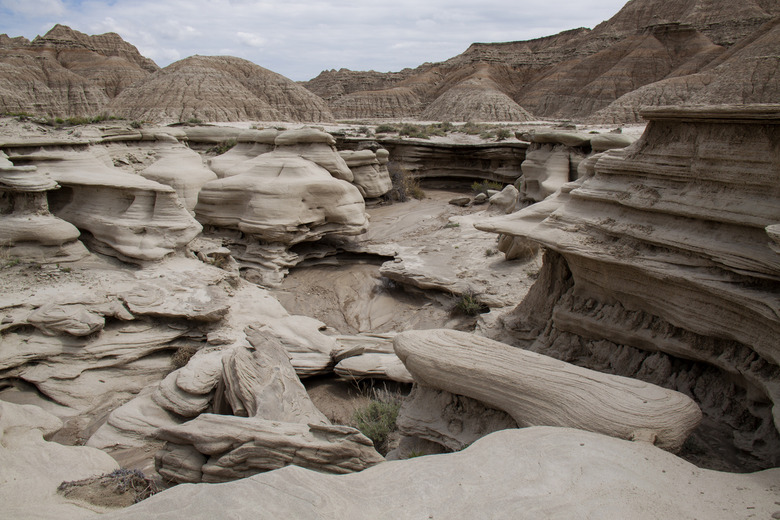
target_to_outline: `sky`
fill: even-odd
[[[162,67],[192,55],[228,55],[243,58],[297,81],[309,80],[324,70],[347,68],[353,70],[397,71],[429,62],[443,61],[464,52],[472,42],[500,42],[532,39],[579,27],[593,27],[618,12],[627,0],[376,0],[346,1],[282,0],[273,2],[246,0],[0,0],[0,33],[32,39],[49,31],[57,22],[89,35],[115,32]]]

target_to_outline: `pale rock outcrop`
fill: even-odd
[[[201,187],[207,182],[217,178],[216,174],[204,166],[200,155],[181,144],[173,137],[162,134],[157,134],[157,142],[166,146],[157,146],[155,150],[158,158],[153,164],[141,171],[140,175],[147,179],[175,188],[179,200],[189,212],[193,215]]]
[[[382,170],[380,167],[379,154],[370,150],[352,151],[346,150],[340,152],[341,157],[343,158],[353,174],[354,178],[353,182],[357,187],[364,199],[369,198],[377,198],[389,192],[392,188],[392,182],[386,167]],[[385,150],[385,165],[387,162],[387,153]]]
[[[359,234],[365,232],[367,224],[363,200],[357,188],[344,181],[333,178],[328,171],[310,161],[297,156],[273,151],[241,164],[245,172],[206,183],[201,190],[196,211],[199,220],[205,225],[235,229],[264,241],[291,245],[303,241],[317,240],[328,234]]]
[[[564,359],[675,388],[697,398],[711,423],[724,424],[741,457],[743,467],[766,467],[780,460],[778,375],[780,360],[776,339],[780,333],[777,296],[780,277],[780,260],[765,229],[780,221],[780,198],[777,157],[779,109],[777,105],[660,107],[643,112],[649,121],[643,136],[629,148],[607,152],[586,166],[587,176],[564,187],[559,194],[520,212],[478,223],[479,229],[525,237],[543,244],[549,253],[538,284],[516,310],[503,318],[504,330],[519,345]]]
[[[403,383],[413,383],[413,378],[400,360],[395,354],[393,347],[393,334],[360,334],[349,336],[337,336],[337,349],[332,353],[335,363],[334,372],[344,379],[359,380],[368,378],[377,379],[388,379]]]
[[[332,135],[320,129],[311,127],[302,127],[302,128],[281,132],[274,141],[276,151],[304,158],[326,169],[334,178],[351,182],[355,181],[352,172],[335,148],[336,141]]]
[[[176,486],[115,514],[117,520],[153,516],[161,520],[182,518],[209,519],[216,516],[241,515],[250,509],[255,518],[277,519],[282,517],[359,519],[516,517],[553,518],[633,518],[644,520],[661,518],[730,520],[752,514],[767,518],[780,511],[777,501],[778,468],[750,474],[733,474],[701,469],[647,443],[634,443],[580,430],[545,427],[536,427],[491,433],[460,453],[387,462],[354,475],[328,475],[294,466],[218,486]]]
[[[178,458],[190,461],[185,467],[190,467],[194,456],[196,461],[198,452],[208,456],[199,473],[191,470],[184,474],[167,470],[173,451],[164,450],[157,455],[158,472],[168,479],[183,482],[225,482],[251,476],[262,471],[268,471],[292,465],[333,473],[349,473],[362,470],[385,460],[374,449],[371,441],[354,428],[341,426],[306,424],[273,421],[255,417],[242,417],[202,414],[197,418],[175,427],[169,427],[158,430],[157,437],[168,442],[168,446],[187,446],[186,451],[178,448]],[[173,463],[171,468],[177,468],[178,464]]]
[[[50,213],[46,193],[60,187],[55,181],[39,172],[35,166],[15,166],[8,160],[8,156],[0,151],[0,231],[0,248],[5,256],[27,261],[48,262],[67,262],[77,260],[86,256],[88,252],[82,243],[78,240],[80,233],[73,225],[55,217]]]
[[[250,344],[238,344],[222,356],[222,376],[216,390],[213,409],[232,415],[203,414],[183,424],[164,427],[155,432],[156,438],[169,442],[155,457],[157,471],[166,479],[178,482],[218,482],[236,479],[291,464],[339,473],[358,471],[383,460],[373,448],[370,440],[353,428],[333,426],[314,405],[297,377],[282,343],[264,330],[252,329],[246,332]],[[203,462],[197,469],[196,462]]]
[[[95,513],[83,505],[70,502],[57,494],[57,487],[64,481],[78,480],[118,470],[118,465],[108,454],[93,448],[82,446],[67,446],[54,442],[49,442],[44,439],[57,432],[63,425],[61,420],[37,406],[15,404],[0,400],[0,499],[3,505],[3,515],[9,518],[73,519],[91,516]]]
[[[122,171],[106,164],[112,164],[104,150],[93,147],[83,152],[75,149],[53,150],[33,150],[28,153],[22,152],[11,156],[11,161],[32,163],[63,187],[50,195],[50,206],[55,215],[90,233],[94,240],[89,245],[104,253],[135,263],[158,260],[180,250],[200,232],[201,228],[180,202],[173,188]]]
[[[635,141],[636,137],[620,133],[588,134],[555,130],[547,130],[520,135],[523,139],[528,139],[531,143],[521,166],[523,174],[520,180],[521,198],[528,202],[539,202],[557,191],[562,185],[579,177],[579,164],[594,153],[627,147]]]
[[[581,368],[549,357],[526,351],[489,339],[462,332],[443,329],[408,331],[398,334],[394,340],[395,351],[417,382],[423,385],[476,399],[491,407],[507,412],[520,426],[547,425],[574,427],[626,439],[647,438],[659,447],[676,451],[701,420],[701,412],[696,404],[686,395],[636,380],[609,375]]]
[[[275,138],[280,132],[274,129],[266,129],[264,130],[246,130],[240,133],[236,139],[237,144],[225,153],[207,160],[207,164],[217,175],[220,178],[227,176],[229,172],[236,171],[236,167],[243,162],[254,158],[261,154],[273,151]]]

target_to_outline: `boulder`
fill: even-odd
[[[166,479],[179,482],[190,482],[194,472],[179,473],[178,468],[182,466],[191,468],[192,464],[175,463],[170,465],[176,450],[184,455],[184,460],[193,461],[192,449],[182,450],[178,446],[191,446],[209,458],[201,468],[201,482],[225,482],[292,465],[333,473],[349,473],[362,470],[385,460],[374,450],[372,442],[357,430],[349,427],[282,422],[253,417],[241,417],[204,414],[179,426],[163,428],[157,431],[156,436],[168,442],[167,449],[157,454],[157,471]]]
[[[701,418],[701,412],[696,404],[685,395],[636,380],[599,373],[489,339],[458,331],[435,329],[422,331],[405,331],[394,338],[395,351],[417,382],[426,386],[477,399],[488,406],[507,412],[520,426],[547,425],[574,427],[626,439],[650,437],[657,446],[677,451]]]

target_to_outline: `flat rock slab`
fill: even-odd
[[[396,352],[416,381],[426,386],[477,399],[489,406],[507,412],[522,426],[548,425],[579,428],[625,439],[641,438],[655,442],[657,446],[672,450],[678,449],[701,419],[701,411],[693,401],[683,394],[633,379],[599,373],[476,335],[445,329],[403,332],[397,335],[394,342]]]
[[[326,475],[294,466],[218,486],[200,485],[176,486],[114,515],[115,520],[153,517],[159,520],[230,518],[362,519],[477,518],[509,519],[524,518],[569,519],[575,518],[694,519],[770,518],[779,510],[780,468],[749,474],[731,474],[701,469],[647,443],[634,443],[580,430],[544,427],[500,431],[483,438],[462,452],[387,462],[353,475]]]

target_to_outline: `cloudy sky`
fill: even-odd
[[[493,42],[531,39],[578,27],[592,27],[615,14],[628,0],[376,0],[346,1],[284,0],[271,2],[248,0],[0,0],[0,33],[32,39],[47,32],[54,24],[60,23],[87,34],[117,33],[162,67],[191,55],[229,55],[244,58],[294,80],[309,80],[324,70],[341,67],[357,70],[395,71],[429,62],[442,61],[461,53],[473,42]]]

